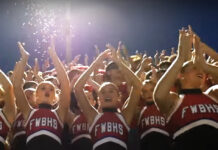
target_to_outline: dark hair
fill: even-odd
[[[193,61],[186,61],[183,65],[181,71],[181,73],[184,73],[186,68],[191,65],[193,65]]]
[[[36,88],[38,84],[37,82],[33,81],[28,81],[26,82],[25,82],[23,86],[23,90],[30,88]]]
[[[163,70],[167,70],[167,69],[171,64],[171,62],[169,61],[163,61],[158,64],[159,69]]]
[[[119,69],[118,65],[114,62],[109,62],[105,69],[106,71],[107,72],[113,69]]]

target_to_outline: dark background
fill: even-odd
[[[218,50],[217,34],[218,32],[218,6],[216,1],[208,0],[146,0],[142,1],[134,0],[103,0],[95,1],[91,0],[87,1],[66,1],[30,0],[0,0],[0,68],[6,72],[12,69],[16,61],[19,60],[20,55],[17,46],[17,41],[24,42],[26,50],[31,54],[29,62],[32,66],[35,57],[42,61],[48,57],[46,51],[49,41],[47,36],[57,28],[56,39],[56,43],[58,55],[63,59],[65,55],[65,36],[68,30],[62,30],[66,24],[66,14],[68,13],[70,17],[69,21],[72,26],[72,31],[70,34],[72,41],[72,52],[73,56],[87,53],[90,58],[90,63],[95,53],[93,45],[97,44],[101,50],[104,50],[106,43],[110,43],[116,46],[120,39],[127,47],[130,54],[134,54],[136,50],[142,53],[146,51],[149,55],[154,55],[155,51],[165,49],[169,52],[171,47],[177,47],[178,39],[178,30],[184,26],[191,25],[194,31],[200,36],[202,40],[214,49]],[[40,31],[45,26],[47,21],[53,17],[49,17],[50,9],[54,11],[57,17],[55,21],[55,25],[49,26],[48,33],[38,33],[34,35],[35,31]],[[42,9],[43,15],[34,16],[33,12],[37,12],[36,8],[38,11]],[[43,21],[40,26],[39,20]]]

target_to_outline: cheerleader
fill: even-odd
[[[218,105],[218,99],[213,99],[206,94],[202,93],[201,88],[205,80],[205,73],[208,73],[216,78],[218,74],[218,68],[210,65],[205,62],[202,52],[202,50],[199,45],[200,44],[200,40],[196,35],[192,35],[190,30],[187,32],[183,30],[180,30],[180,33],[178,49],[178,54],[176,59],[159,81],[156,86],[154,92],[154,99],[158,106],[160,111],[165,114],[167,119],[171,135],[174,140],[173,148],[181,150],[186,149],[186,150],[197,149],[203,150],[204,149],[218,149],[217,138],[218,140],[218,115],[217,111]],[[174,93],[169,91],[172,87],[178,76],[179,76],[180,85],[181,85],[179,94]],[[190,59],[186,57],[190,55],[190,51],[192,47],[192,44],[194,44],[195,52],[194,61],[186,61]]]
[[[18,64],[19,68],[17,73],[16,73],[14,85],[15,89],[15,93],[17,101],[17,105],[23,115],[25,124],[26,132],[27,140],[26,138],[27,150],[34,150],[38,149],[45,150],[47,149],[60,150],[62,145],[61,140],[61,135],[63,127],[63,122],[66,114],[68,110],[70,99],[70,92],[69,81],[66,73],[63,66],[54,50],[54,42],[51,48],[49,48],[49,53],[54,65],[57,72],[58,78],[61,84],[60,88],[61,92],[58,98],[56,94],[56,89],[54,85],[49,81],[43,81],[39,83],[36,89],[35,95],[36,103],[38,107],[37,109],[33,109],[28,103],[26,97],[22,88],[22,79],[24,71],[25,64],[22,60]],[[57,102],[59,106],[55,109],[52,109],[52,105],[56,104]],[[22,45],[18,45],[22,48]]]
[[[2,108],[0,110],[0,149],[4,150],[5,148],[6,142],[6,138],[13,122],[15,118],[16,112],[15,104],[15,100],[14,96],[13,87],[11,82],[10,79],[6,76],[2,70],[0,70],[0,101],[4,103]]]
[[[141,84],[138,78],[134,74],[134,73],[127,68],[116,55],[115,51],[111,50],[106,50],[98,56],[96,60],[91,64],[90,68],[83,73],[78,80],[75,85],[75,94],[77,98],[85,116],[90,126],[89,131],[92,137],[93,142],[93,150],[107,150],[111,149],[118,150],[122,150],[127,149],[127,145],[129,126],[133,117],[133,113],[137,104],[139,100],[140,92],[141,88]],[[102,108],[102,113],[98,112],[89,102],[83,90],[85,84],[90,75],[104,59],[110,55],[112,54],[113,61],[115,61],[123,72],[130,80],[133,86],[129,97],[128,98],[128,103],[120,113],[117,109],[119,105],[120,96],[118,87],[114,84],[110,82],[106,82],[101,85],[99,89],[98,94],[99,107]]]

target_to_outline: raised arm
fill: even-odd
[[[54,43],[52,40],[52,44],[48,51],[55,67],[57,74],[58,79],[60,83],[60,90],[61,90],[59,102],[59,107],[57,111],[58,115],[63,122],[68,111],[70,103],[70,83],[66,72],[62,63],[58,57],[55,51],[55,48]]]
[[[155,102],[159,108],[162,113],[168,115],[168,114],[175,105],[176,103],[176,99],[179,97],[177,95],[170,92],[170,90],[173,86],[175,81],[176,81],[178,74],[179,74],[184,62],[187,60],[187,56],[189,56],[190,51],[192,43],[191,41],[191,37],[182,29],[183,30],[180,30],[179,40],[178,49],[178,54],[176,59],[175,60],[167,70],[164,74],[159,80],[156,85],[154,91],[154,98]]]
[[[40,77],[38,73],[39,73],[39,65],[38,60],[36,57],[34,61],[33,73],[35,77],[38,82],[39,83],[43,81],[43,79],[44,78]]]
[[[16,113],[15,100],[13,88],[12,84],[10,80],[4,73],[1,69],[0,71],[0,83],[2,86],[2,87],[4,90],[3,98],[5,103],[4,104],[3,111],[6,116],[6,117],[11,124],[13,123]]]
[[[151,57],[144,57],[141,63],[139,68],[135,73],[135,75],[141,79],[141,74],[144,72],[149,71],[151,67],[152,59]]]
[[[206,62],[204,56],[203,57],[204,50],[202,46],[201,48],[201,42],[199,37],[195,35],[194,34],[194,39],[192,40],[194,40],[193,44],[195,49],[195,53],[194,62],[197,66],[203,69],[205,73],[210,74],[215,82],[218,83],[218,67],[214,65],[212,65]]]
[[[15,97],[16,97],[16,102],[17,106],[20,110],[24,116],[24,117],[26,120],[31,110],[31,107],[30,107],[26,97],[23,90],[23,77],[26,64],[29,56],[28,52],[26,52],[22,45],[18,41],[18,46],[21,52],[21,59],[20,61],[16,63],[14,71],[14,77],[13,81]]]
[[[98,112],[97,111],[89,102],[85,94],[83,89],[85,84],[89,78],[91,73],[95,70],[99,63],[102,63],[103,61],[107,56],[110,51],[111,50],[107,50],[103,52],[102,52],[90,66],[80,77],[77,81],[74,87],[75,91],[75,95],[85,116],[86,116],[89,124],[91,124],[93,121]]]
[[[128,125],[130,125],[137,105],[140,97],[141,89],[142,86],[140,81],[138,77],[121,61],[119,60],[122,58],[117,57],[116,52],[112,50],[112,57],[113,61],[114,61],[118,64],[119,68],[126,77],[128,78],[130,85],[132,85],[132,88],[129,96],[127,100],[128,102],[128,104],[124,106],[123,111],[122,109],[122,114],[124,117]]]

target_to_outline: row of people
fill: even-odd
[[[218,108],[217,83],[218,69],[215,63],[210,61],[206,62],[203,53],[207,54],[217,62],[217,54],[201,41],[199,37],[189,27],[188,31],[183,29],[179,31],[179,37],[178,50],[177,54],[174,53],[169,57],[164,56],[164,50],[161,55],[161,62],[157,65],[152,65],[152,58],[147,56],[141,57],[139,55],[135,56],[131,63],[120,55],[120,43],[117,50],[110,45],[106,45],[108,49],[99,54],[89,67],[81,66],[67,67],[63,65],[56,54],[54,41],[51,42],[51,46],[48,51],[54,65],[55,69],[44,77],[35,72],[34,81],[24,81],[25,68],[27,64],[29,55],[27,51],[23,48],[22,44],[18,43],[21,55],[20,61],[16,63],[14,71],[10,79],[1,71],[0,75],[1,89],[1,98],[4,102],[0,115],[0,137],[1,149],[4,149],[7,141],[11,149],[27,149],[31,150],[38,149],[93,149],[97,150],[106,149],[113,149],[122,150],[137,146],[137,141],[140,145],[140,149],[217,149],[218,125]],[[104,66],[105,59],[113,61]],[[57,74],[57,79],[51,76]],[[135,135],[132,131],[138,131]],[[65,71],[69,68],[69,72]]]

